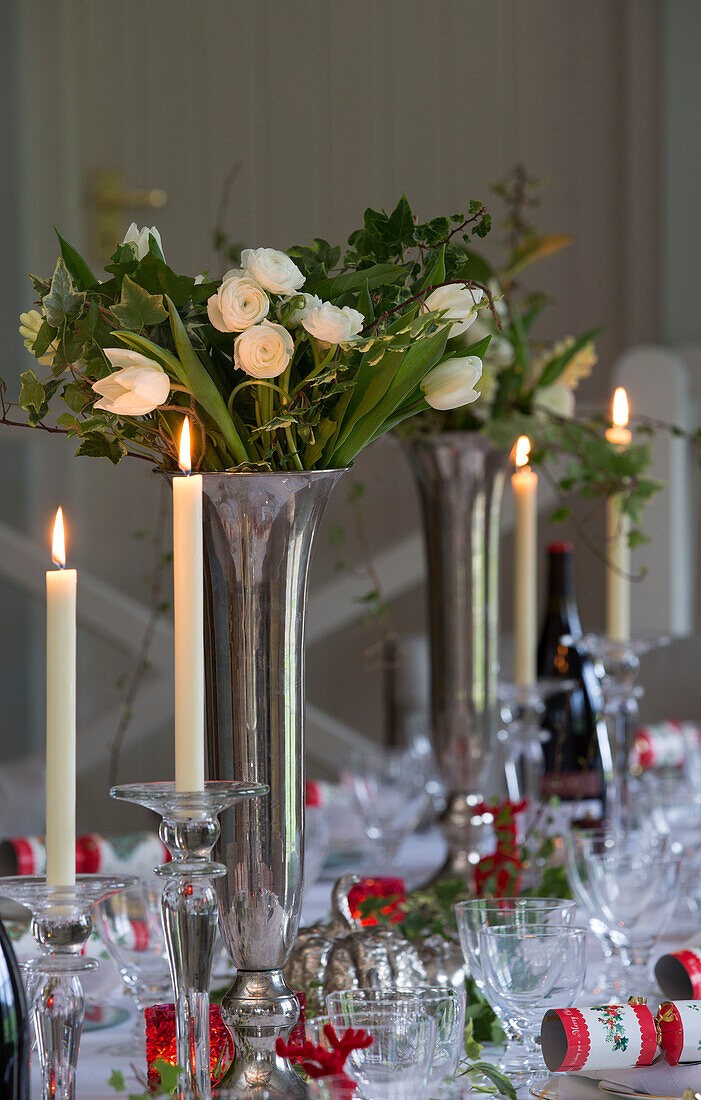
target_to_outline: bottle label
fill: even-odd
[[[543,777],[541,790],[543,798],[557,797],[565,801],[574,801],[580,799],[597,799],[601,797],[601,777],[597,771],[577,771],[575,772],[549,773]]]

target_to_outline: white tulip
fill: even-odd
[[[422,312],[435,311],[443,311],[444,315],[442,320],[456,322],[450,327],[449,338],[452,338],[466,331],[477,318],[477,306],[483,298],[483,291],[475,287],[470,287],[463,284],[449,284],[438,287],[429,294],[423,303]]]
[[[141,260],[149,253],[149,238],[152,234],[163,254],[161,238],[158,230],[155,226],[149,227],[138,228],[135,222],[132,222],[129,227],[123,239],[122,244],[135,244],[137,251],[137,259]]]
[[[482,361],[476,356],[465,356],[446,360],[436,366],[425,376],[420,385],[428,404],[433,408],[439,410],[448,410],[461,407],[476,401],[480,395],[474,388],[482,373]]]
[[[572,389],[561,380],[536,391],[533,401],[535,409],[561,418],[570,419],[574,416],[575,408],[575,395]]]
[[[292,328],[298,327],[303,321],[311,309],[315,308],[322,305],[322,301],[317,295],[301,292],[301,295],[304,299],[304,305],[295,310],[288,318],[286,323]]]
[[[139,416],[146,415],[165,403],[170,392],[170,379],[160,365],[137,351],[123,348],[106,348],[104,351],[112,366],[116,368],[115,372],[92,384],[92,388],[100,397],[93,407],[120,416]]]
[[[269,248],[260,247],[256,249],[244,249],[242,253],[242,264],[245,270],[265,289],[269,292],[286,295],[293,294],[304,285],[305,277],[293,261],[283,252]]]
[[[24,347],[33,354],[34,345],[40,329],[44,321],[43,315],[38,310],[32,310],[20,314],[20,322],[19,331],[24,341]],[[58,340],[54,340],[47,349],[46,353],[39,357],[37,362],[44,366],[51,365],[58,345]]]
[[[309,310],[302,321],[303,327],[314,337],[323,343],[331,345],[338,344],[350,341],[360,333],[365,323],[363,314],[349,306],[343,307],[338,307],[328,302],[323,302]]]
[[[234,341],[234,358],[236,366],[255,378],[262,379],[276,378],[284,372],[294,352],[294,341],[285,327],[272,322],[265,321],[243,331]]]
[[[226,274],[217,292],[208,299],[207,310],[210,321],[214,327],[223,332],[241,332],[262,320],[268,314],[270,303],[266,294],[259,284],[244,272],[233,270]]]

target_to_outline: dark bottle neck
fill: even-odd
[[[558,543],[550,546],[548,550],[549,561],[546,618],[551,619],[555,618],[563,625],[563,632],[569,633],[576,637],[582,633],[575,594],[573,551],[570,543]]]

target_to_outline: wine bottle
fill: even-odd
[[[14,951],[5,927],[0,920],[0,1096],[5,1100],[29,1100],[29,1064],[30,1044],[28,1008],[24,986]]]
[[[604,787],[597,728],[603,709],[600,684],[593,664],[576,642],[582,633],[574,586],[573,545],[567,542],[557,542],[548,547],[548,593],[546,611],[537,651],[538,678],[561,678],[571,682],[564,691],[553,693],[547,700],[543,728],[550,736],[544,745],[545,769],[543,784],[543,797],[558,796],[563,802],[580,804],[572,816],[599,818],[604,810]]]

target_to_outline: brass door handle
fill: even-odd
[[[160,188],[127,190],[124,183],[124,173],[120,168],[111,166],[96,169],[93,174],[90,196],[91,197],[92,219],[91,235],[93,252],[101,263],[106,263],[126,231],[124,212],[129,210],[162,208],[167,200],[166,192]]]

